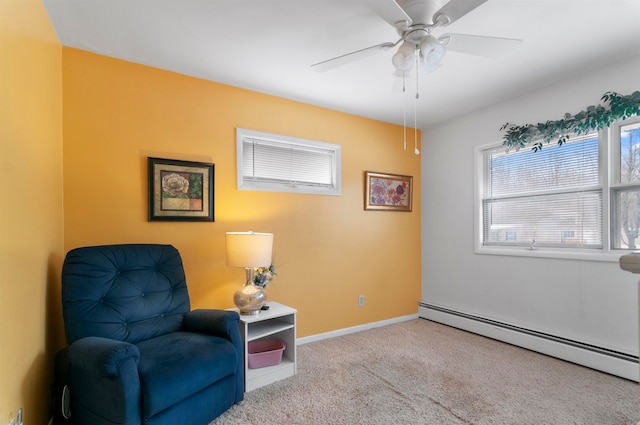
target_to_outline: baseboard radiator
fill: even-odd
[[[528,349],[634,381],[639,381],[640,375],[639,358],[635,356],[571,340],[500,322],[422,302],[419,302],[419,317],[427,319]]]

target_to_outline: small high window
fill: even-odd
[[[237,128],[236,133],[237,155],[237,186],[239,190],[248,190],[333,195],[341,195],[341,149],[340,145]]]

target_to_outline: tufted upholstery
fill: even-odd
[[[191,311],[184,270],[179,252],[171,245],[128,244],[77,248],[68,252],[62,269],[62,295],[64,323],[69,346],[57,358],[57,368],[66,371],[56,373],[67,378],[71,396],[71,419],[76,425],[89,424],[206,424],[244,397],[244,360],[238,325],[239,318],[236,312],[217,310],[201,310]]]
[[[134,343],[170,332],[176,331],[181,327],[183,315],[191,309],[180,253],[171,245],[118,245],[116,246],[86,247],[69,251],[64,262],[62,277],[64,284],[63,288],[64,318],[67,340],[70,344],[79,339],[89,336],[99,336]]]

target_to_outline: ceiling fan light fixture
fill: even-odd
[[[406,71],[401,71],[396,69],[392,74],[392,76],[399,78],[409,77],[412,76],[413,69]]]
[[[411,70],[413,66],[415,54],[415,47],[411,42],[405,41],[400,47],[397,52],[393,55],[392,59],[392,63],[398,72],[407,72]]]
[[[421,69],[422,75],[426,75],[431,73],[435,71],[441,67],[440,63],[436,64],[432,64],[428,63],[423,60],[422,62],[421,60]]]
[[[446,54],[446,48],[435,37],[431,35],[427,35],[420,43],[420,54],[425,64],[432,66],[437,66]]]

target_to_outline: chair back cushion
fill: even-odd
[[[128,244],[76,248],[67,253],[62,270],[62,293],[63,315],[67,340],[69,344],[84,337],[97,336],[134,343],[181,329],[183,317],[191,308],[182,261],[178,250],[170,245],[142,244]]]

